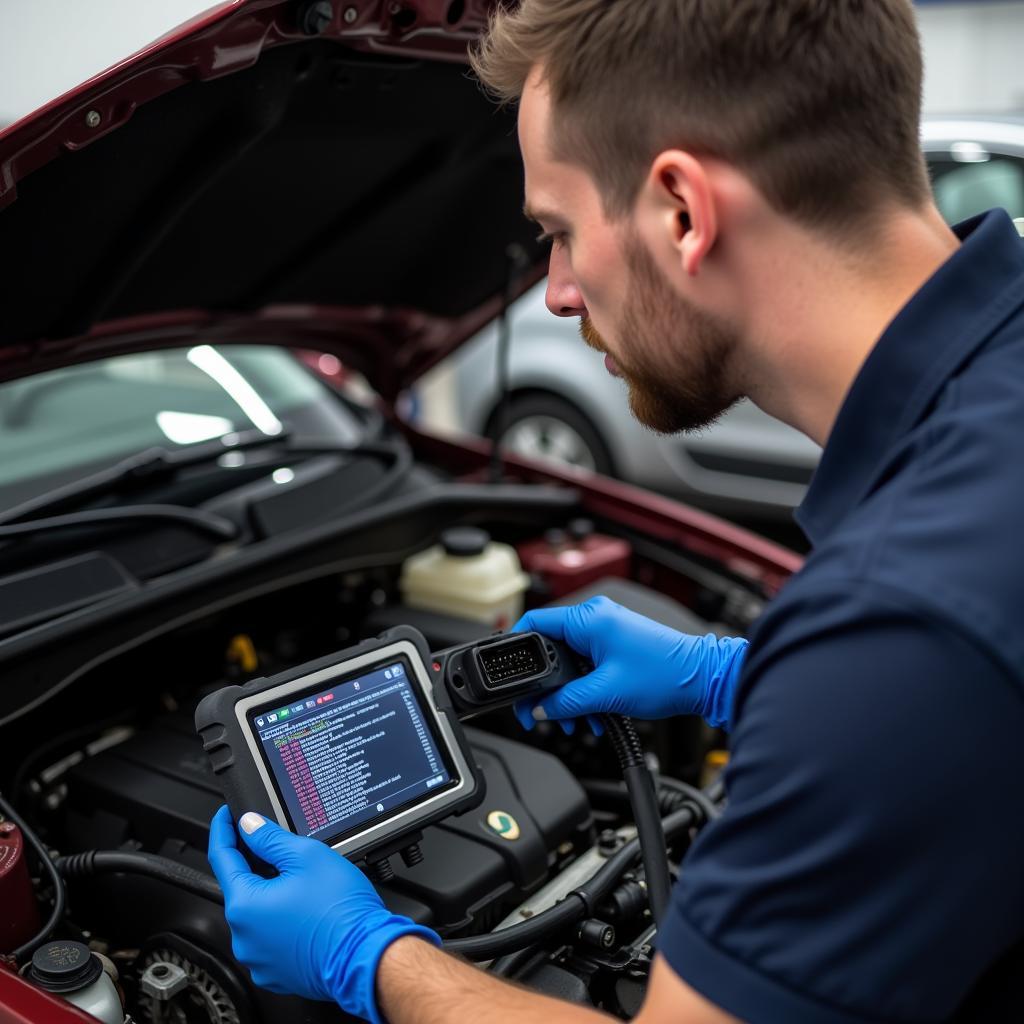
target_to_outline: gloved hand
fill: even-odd
[[[603,711],[647,719],[656,719],[683,714],[697,714],[715,727],[729,726],[733,695],[748,644],[746,640],[682,634],[638,614],[600,595],[580,605],[528,611],[512,628],[513,632],[533,630],[566,643],[595,664],[593,672],[565,685],[538,702],[535,698],[519,701],[514,710],[521,724],[529,730],[537,719],[566,720]]]
[[[237,846],[235,829],[228,807],[222,806],[211,822],[209,861],[225,895],[225,914],[232,933],[232,947],[236,958],[250,969],[254,983],[273,992],[296,994],[310,999],[335,1000],[347,1013],[382,1024],[375,998],[375,977],[379,961],[388,944],[405,935],[416,935],[440,946],[441,939],[432,931],[386,909],[370,882],[357,867],[323,843],[291,833],[252,811],[242,816],[239,825],[248,847],[280,874],[268,880],[253,873]]]

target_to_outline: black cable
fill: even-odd
[[[47,851],[33,830],[29,828],[13,808],[0,796],[0,811],[6,819],[14,823],[21,831],[27,844],[32,848],[43,869],[50,877],[53,888],[53,906],[48,920],[33,939],[11,951],[10,955],[17,961],[29,956],[46,941],[56,928],[63,916],[66,903],[66,892],[64,881]]]
[[[642,746],[631,720],[617,715],[603,715],[602,719],[620,762],[637,829],[646,880],[648,899],[655,924],[660,926],[669,899],[671,880],[667,858],[665,838],[658,807],[658,799],[652,775],[646,764]]]
[[[623,773],[639,837],[649,904],[655,924],[661,926],[669,900],[671,882],[664,834],[659,813],[658,800],[650,771],[644,766],[629,766]]]
[[[446,951],[475,960],[488,960],[515,952],[548,937],[584,918],[591,915],[598,904],[618,883],[623,873],[633,865],[640,855],[641,849],[639,838],[634,838],[626,843],[588,880],[551,908],[520,924],[483,935],[447,940],[443,943]],[[684,807],[665,818],[661,823],[666,837],[671,839],[695,826],[700,818],[691,807]]]
[[[140,875],[166,882],[193,894],[222,905],[224,901],[223,893],[213,877],[165,857],[139,851],[121,851],[93,850],[57,858],[56,870],[67,879],[90,877],[98,874],[119,873]]]
[[[154,504],[150,505],[132,505],[81,511],[22,522],[0,525],[0,542],[8,539],[61,529],[88,527],[126,521],[130,523],[147,520],[168,520],[204,533],[209,534],[220,540],[230,540],[236,538],[239,532],[236,525],[227,519],[209,512],[172,505]]]
[[[606,728],[607,734],[615,750],[621,768],[636,766],[645,766],[644,752],[634,727],[629,719],[616,715],[602,715],[602,720]]]

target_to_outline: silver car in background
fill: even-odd
[[[821,450],[804,435],[761,412],[749,402],[741,402],[707,430],[683,436],[659,437],[641,428],[629,414],[622,381],[607,374],[602,355],[587,348],[578,337],[578,321],[554,317],[545,309],[543,281],[511,307],[510,390],[505,445],[516,453],[600,472],[679,498],[729,517],[787,518],[803,497]],[[1024,118],[926,119],[921,137],[939,208],[951,224],[993,207],[1004,207],[1016,218],[1024,218]],[[496,368],[497,324],[491,325],[458,353],[450,388],[456,427],[465,432],[490,435],[495,428],[499,397]]]

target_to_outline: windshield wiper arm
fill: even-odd
[[[177,523],[222,540],[231,540],[238,536],[239,528],[228,519],[210,512],[171,505],[139,505],[87,510],[0,526],[0,548],[6,540],[61,529],[79,528],[125,521],[132,523],[149,520],[165,520]]]
[[[159,447],[151,448],[122,460],[115,464],[39,495],[0,513],[0,526],[17,523],[36,516],[41,512],[52,513],[94,497],[109,493],[128,483],[146,482],[175,474],[183,468],[213,461],[230,451],[239,451],[279,444],[288,439],[288,432],[270,435],[255,430],[225,435],[212,441],[196,444],[175,453]]]

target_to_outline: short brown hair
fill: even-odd
[[[665,148],[682,148],[726,160],[743,170],[776,209],[814,227],[848,227],[861,223],[886,200],[919,208],[931,194],[919,140],[923,62],[911,0],[524,0],[516,10],[499,7],[470,61],[486,87],[505,102],[518,100],[532,67],[539,65],[552,99],[554,156],[583,165],[598,183],[608,213],[621,216],[632,207],[653,158]]]

